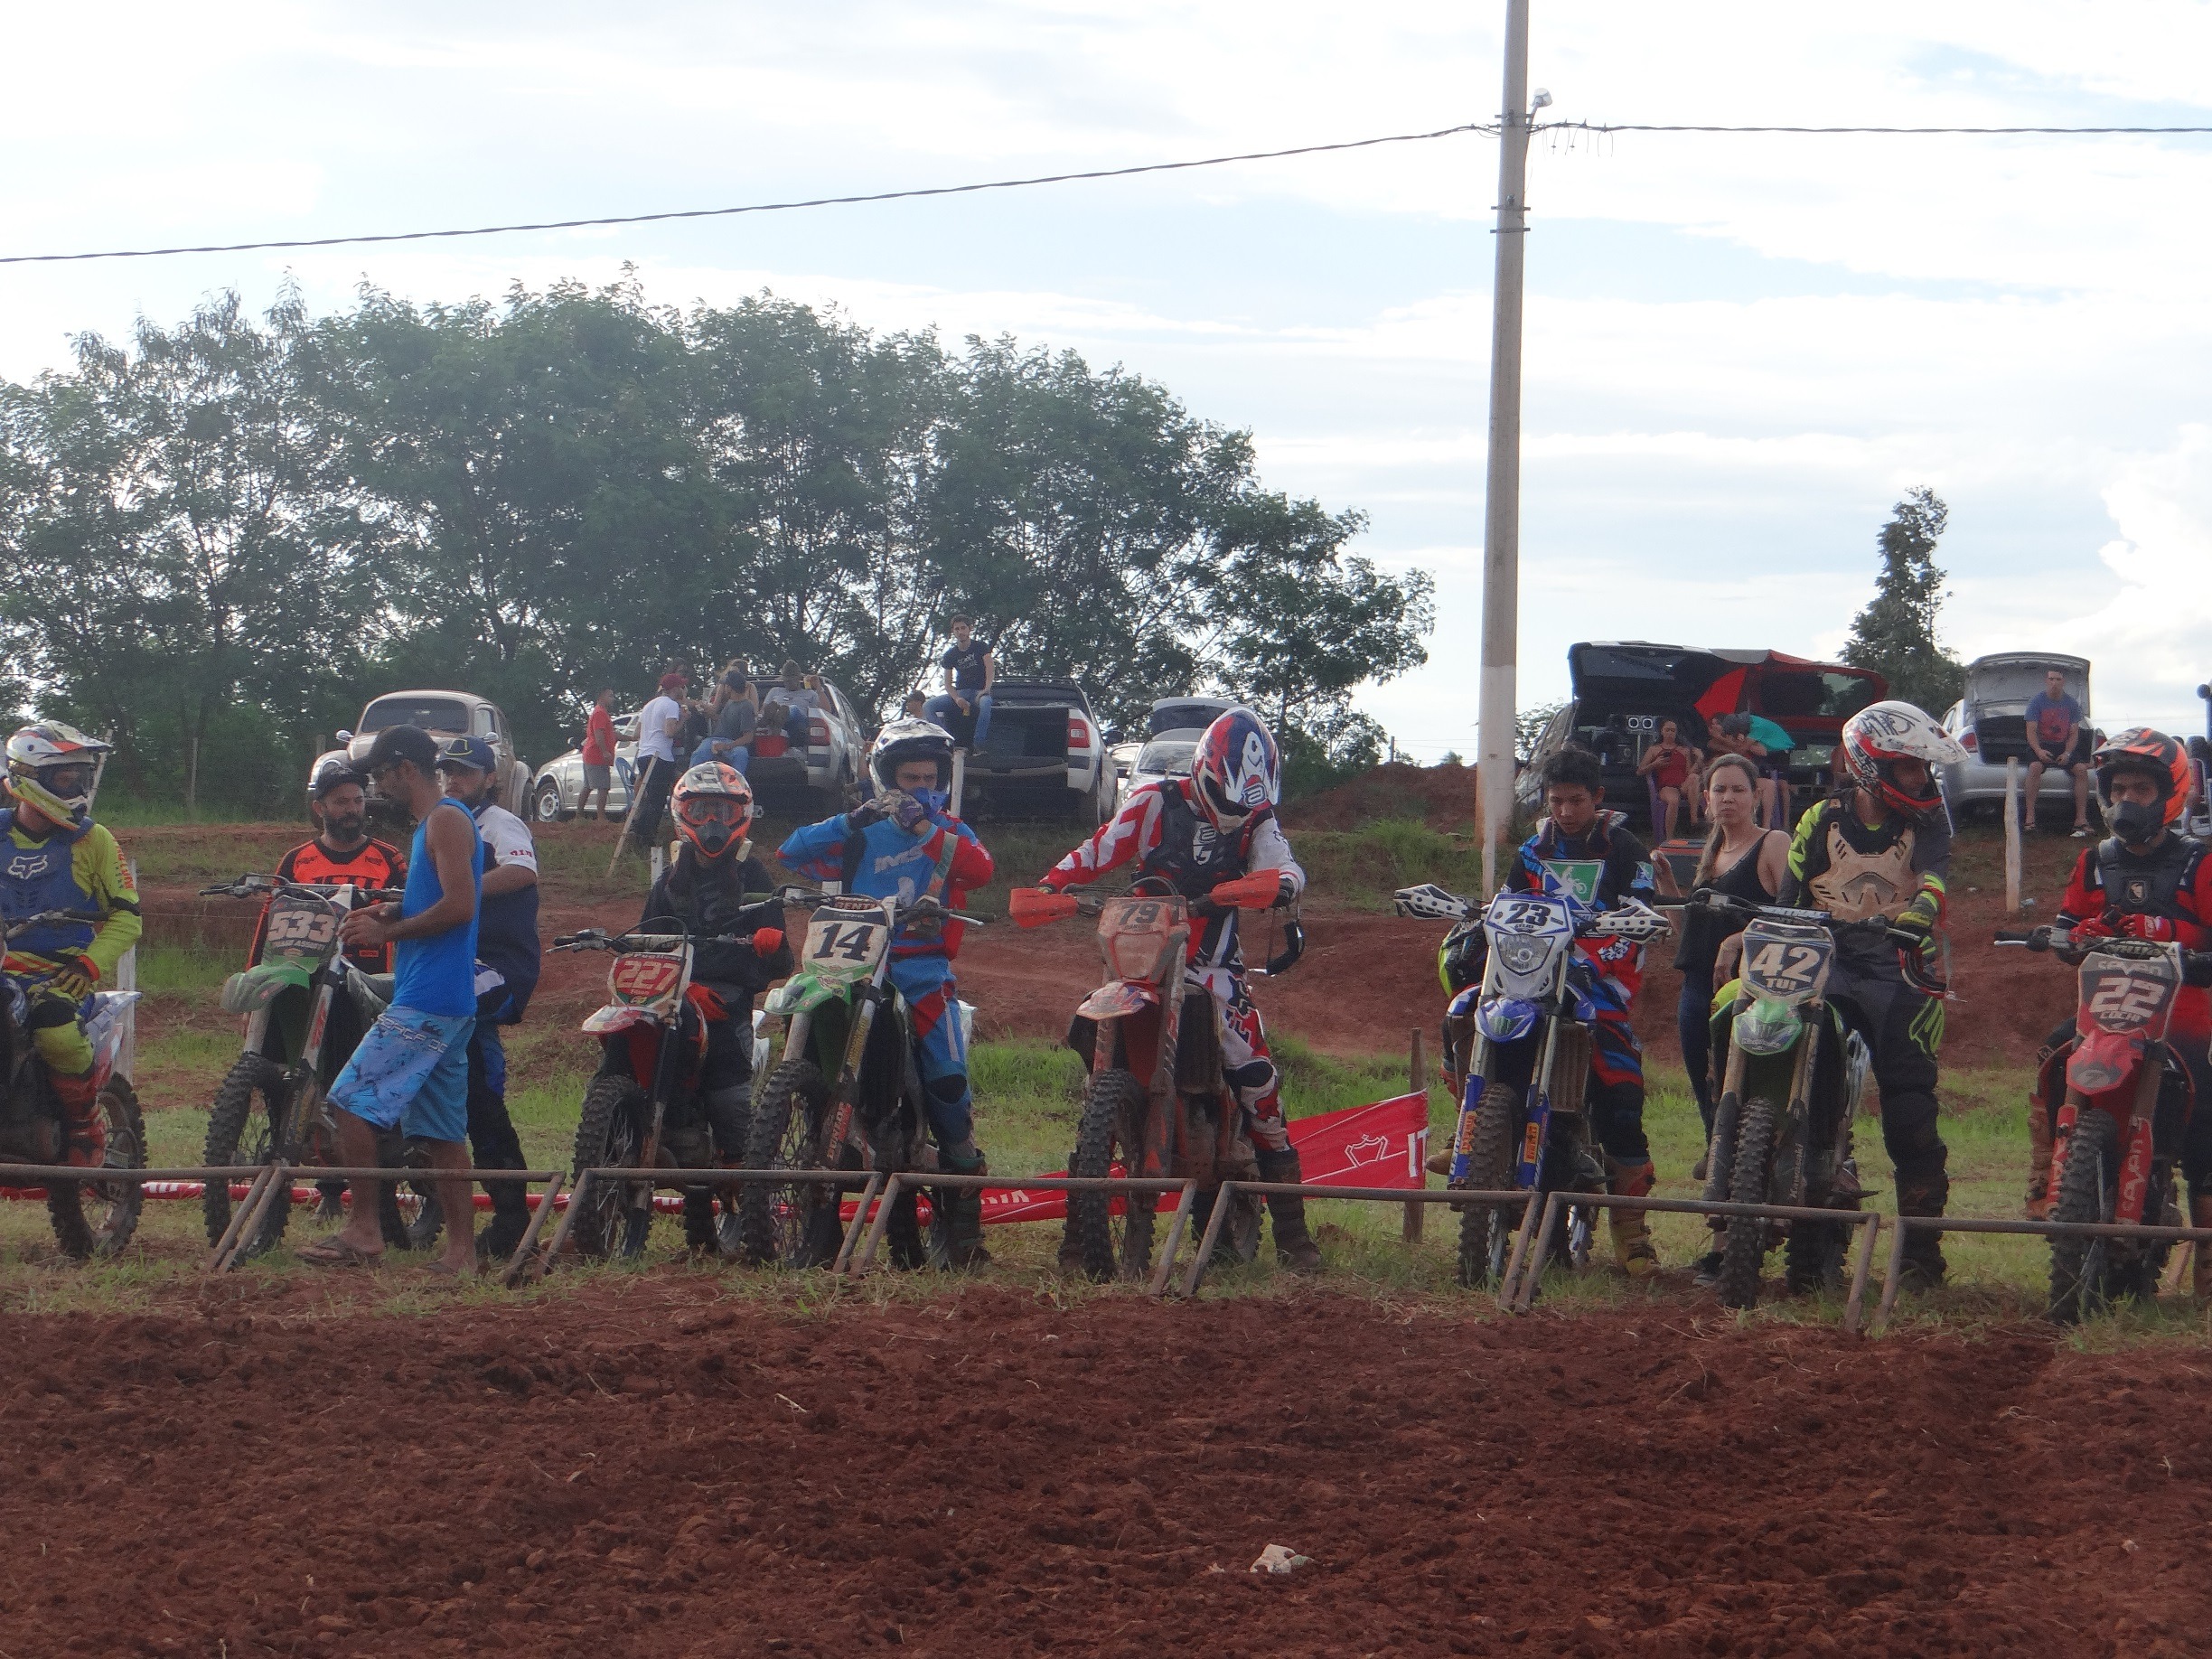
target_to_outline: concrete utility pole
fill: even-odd
[[[1498,846],[1507,833],[1513,810],[1516,698],[1519,483],[1526,164],[1530,131],[1528,96],[1528,0],[1507,0],[1497,212],[1485,549],[1481,671],[1478,708],[1478,781],[1485,895],[1495,893]]]

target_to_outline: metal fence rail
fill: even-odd
[[[2200,1250],[2212,1248],[2212,1229],[2115,1223],[2077,1223],[1965,1217],[1888,1216],[1895,1229],[1874,1323],[1878,1334],[1887,1326],[1900,1291],[1906,1248],[1910,1233],[1926,1232],[2042,1236],[2047,1239],[2072,1236],[2119,1238],[2192,1242]]]
[[[1845,1332],[1857,1332],[1876,1235],[1886,1216],[1875,1211],[1845,1211],[1808,1206],[1795,1206],[1597,1194],[1555,1189],[1547,1195],[1533,1253],[1516,1284],[1511,1267],[1497,1302],[1502,1310],[1529,1312],[1546,1261],[1558,1212],[1561,1204],[1765,1220],[1808,1221],[1851,1226],[1859,1230],[1842,1326]],[[1517,1243],[1515,1259],[1523,1254]]]
[[[881,1171],[657,1167],[650,1170],[618,1167],[587,1168],[577,1175],[564,1217],[541,1261],[547,1272],[567,1247],[576,1219],[595,1181],[676,1190],[764,1183],[830,1185],[860,1192],[860,1205],[853,1223],[848,1228],[832,1271],[845,1272],[870,1200],[881,1190],[886,1177]],[[527,1262],[520,1250],[506,1283],[518,1284]]]
[[[1229,1201],[1236,1194],[1401,1204],[1410,1211],[1423,1204],[1448,1204],[1457,1208],[1480,1205],[1501,1208],[1521,1206],[1523,1210],[1522,1236],[1525,1238],[1529,1222],[1542,1195],[1534,1191],[1420,1188],[1359,1187],[1231,1180],[1218,1186],[1209,1223],[1178,1293],[1186,1298],[1195,1295],[1210,1263],[1232,1206]]]

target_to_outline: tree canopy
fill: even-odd
[[[1154,697],[1210,689],[1250,699],[1305,767],[1364,763],[1382,734],[1349,706],[1355,689],[1420,665],[1433,613],[1428,576],[1389,573],[1349,549],[1364,520],[1264,489],[1248,436],[1197,418],[1156,382],[1002,337],[948,349],[933,333],[876,334],[840,314],[762,295],[728,307],[657,307],[632,279],[594,291],[575,284],[451,305],[418,305],[366,286],[351,310],[314,319],[288,288],[258,320],[223,294],[171,329],[142,321],[127,343],[81,336],[72,368],[0,389],[0,539],[14,575],[0,608],[8,660],[0,696],[116,736],[119,777],[132,788],[264,806],[293,801],[312,745],[381,689],[452,684],[499,701],[532,760],[568,745],[584,706],[601,684],[642,698],[669,657],[706,669],[734,657],[819,668],[877,715],[924,681],[950,615],[965,611],[997,644],[1003,672],[1076,677],[1108,718],[1133,717]]]
[[[1914,704],[1939,718],[1962,692],[1964,666],[1942,646],[1937,634],[1937,617],[1946,595],[1945,572],[1934,563],[1933,553],[1947,525],[1948,506],[1930,489],[1923,485],[1907,492],[1877,537],[1881,561],[1874,598],[1858,614],[1842,655],[1847,663],[1881,672],[1889,681],[1891,697]]]

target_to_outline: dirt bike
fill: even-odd
[[[1852,1148],[1853,1124],[1870,1074],[1870,1050],[1825,994],[1837,950],[1832,916],[1823,911],[1757,904],[1702,888],[1691,903],[1750,918],[1743,931],[1737,998],[1722,1017],[1727,1023],[1722,1071],[1709,1149],[1705,1201],[1858,1211],[1863,1197]],[[1800,1293],[1836,1288],[1842,1282],[1849,1237],[1847,1223],[1714,1219],[1721,1261],[1716,1289],[1723,1305],[1744,1309],[1757,1305],[1767,1251],[1783,1242],[1788,1289]]]
[[[245,1020],[240,1054],[213,1096],[202,1159],[208,1166],[335,1164],[340,1161],[327,1094],[362,1035],[389,1005],[391,978],[368,975],[346,959],[338,939],[341,923],[354,908],[400,898],[398,891],[350,886],[299,884],[270,875],[247,874],[233,883],[202,889],[202,895],[267,901],[260,961],[229,977],[220,992],[221,1008]],[[254,1237],[239,1242],[239,1255],[256,1256],[274,1248],[287,1228],[292,1205],[281,1201],[268,1206]],[[219,1243],[229,1227],[233,1199],[227,1182],[210,1181],[202,1202],[210,1244]],[[381,1228],[388,1246],[408,1247],[395,1182],[380,1186]],[[342,997],[351,1003],[351,1041],[333,1040],[333,1011]],[[380,1137],[380,1161],[398,1167],[404,1162],[400,1136]]]
[[[97,993],[89,999],[82,1023],[93,1050],[95,1100],[90,1132],[98,1145],[91,1155],[68,1158],[67,1120],[29,1031],[32,989],[49,974],[11,969],[0,976],[0,1159],[50,1165],[83,1163],[87,1168],[137,1169],[146,1167],[144,1120],[131,1082],[115,1070],[136,992]],[[50,1217],[61,1251],[74,1260],[114,1256],[127,1245],[136,1229],[145,1196],[137,1183],[56,1180],[44,1184]],[[52,910],[18,918],[5,928],[7,942],[46,924],[103,922],[99,913]]]
[[[1485,905],[1427,884],[1397,891],[1392,899],[1399,914],[1455,923],[1446,946],[1479,930],[1485,945],[1482,978],[1453,997],[1445,1018],[1445,1070],[1460,1083],[1460,1101],[1446,1186],[1461,1189],[1600,1193],[1607,1175],[1585,1111],[1597,1015],[1589,995],[1589,963],[1575,944],[1584,937],[1653,941],[1671,932],[1667,920],[1641,902],[1598,913],[1563,895],[1506,891]],[[1471,1288],[1500,1281],[1511,1251],[1517,1208],[1472,1204],[1462,1209],[1457,1269],[1459,1284]],[[1578,1268],[1588,1262],[1597,1214],[1595,1207],[1568,1204],[1559,1250]]]
[[[586,1168],[709,1168],[717,1165],[711,1122],[698,1084],[711,1021],[727,1017],[718,994],[691,978],[698,945],[751,943],[755,935],[708,935],[683,931],[609,933],[596,928],[555,939],[555,951],[604,951],[616,953],[608,978],[610,1001],[584,1020],[581,1028],[603,1043],[603,1063],[586,1091],[573,1151],[576,1176]],[[641,1255],[652,1225],[653,1185],[642,1179],[633,1183],[594,1182],[578,1206],[571,1232],[576,1249],[588,1258]],[[736,1203],[730,1188],[686,1188],[683,1214],[687,1249],[728,1254],[734,1241]]]
[[[906,900],[786,889],[786,904],[812,912],[795,973],[765,1000],[764,1012],[787,1020],[782,1054],[755,1097],[746,1165],[763,1170],[927,1171],[937,1167],[906,1004],[888,977],[893,936],[898,930],[981,923],[927,895]],[[753,1264],[802,1268],[833,1263],[841,1248],[840,1185],[795,1182],[748,1184],[739,1202],[742,1255]],[[949,1258],[941,1225],[924,1241],[914,1191],[903,1186],[886,1224],[894,1264],[910,1269]]]
[[[2076,940],[2045,925],[2025,933],[1998,933],[1995,943],[2051,952],[2079,968],[2076,1036],[2046,1064],[2064,1064],[2065,1092],[2054,1128],[2049,1182],[2051,1221],[2179,1225],[2178,1155],[2195,1103],[2193,1078],[2168,1046],[2167,1035],[2181,986],[2212,984],[2212,951],[2188,951],[2178,943],[2113,936]],[[2168,1242],[2078,1236],[2052,1237],[2048,1314],[2056,1323],[2076,1323],[2126,1298],[2151,1298],[2170,1245]],[[2044,1110],[2042,1090],[2029,1110]]]
[[[1096,915],[1106,979],[1077,1008],[1066,1041],[1083,1059],[1088,1074],[1069,1172],[1076,1176],[1195,1177],[1201,1188],[1195,1225],[1203,1233],[1221,1182],[1257,1180],[1258,1160],[1223,1071],[1220,1012],[1209,992],[1185,980],[1192,922],[1212,900],[1195,905],[1158,878],[1142,878],[1124,895],[1052,894],[1039,888],[1017,891],[1011,911],[1018,925],[1037,927],[1078,914]],[[1142,1281],[1151,1270],[1157,1195],[1070,1191],[1060,1256],[1062,1266],[1100,1281],[1120,1277]],[[1264,1208],[1259,1195],[1239,1192],[1222,1230],[1220,1248],[1240,1263],[1258,1256]],[[1278,878],[1269,870],[1245,898],[1256,905],[1274,903]]]

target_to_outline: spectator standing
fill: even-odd
[[[607,688],[599,690],[588,717],[580,757],[583,772],[583,785],[578,803],[577,818],[580,822],[591,811],[590,803],[595,791],[600,801],[595,819],[603,821],[608,814],[612,771],[616,755],[617,740],[611,715],[614,689]]]
[[[484,854],[475,969],[475,1021],[467,1049],[466,1129],[476,1167],[517,1169],[527,1167],[505,1099],[507,1068],[500,1026],[520,1024],[540,973],[539,868],[530,828],[492,799],[496,759],[488,741],[464,736],[447,742],[437,761],[447,797],[465,806],[475,821]],[[489,1258],[511,1256],[530,1220],[525,1182],[486,1182],[494,1218],[477,1246]],[[446,1212],[447,1226],[458,1224],[453,1212]]]
[[[444,798],[436,783],[436,741],[419,727],[401,724],[380,731],[365,764],[370,780],[417,820],[403,900],[354,911],[342,924],[341,938],[349,948],[395,944],[394,1000],[366,1035],[330,1090],[341,1158],[355,1167],[376,1165],[378,1131],[398,1128],[426,1147],[441,1205],[448,1216],[473,1214],[473,1187],[468,1178],[438,1178],[435,1171],[466,1169],[468,1043],[474,1024],[476,948],[483,848],[467,810]],[[336,1267],[371,1266],[382,1259],[377,1181],[354,1182],[347,1223],[338,1232],[297,1253],[304,1263]],[[431,1270],[458,1278],[474,1269],[473,1228],[448,1227],[445,1249]]]
[[[2074,839],[2085,839],[2091,832],[2087,806],[2090,773],[2085,711],[2067,691],[2063,671],[2054,669],[2046,671],[2043,689],[2029,699],[2025,711],[2025,736],[2032,757],[2028,767],[2023,811],[2023,829],[2036,829],[2041,780],[2047,768],[2057,767],[2071,773],[2074,791]]]
[[[952,642],[939,660],[945,671],[945,693],[927,701],[923,717],[952,732],[956,715],[972,718],[972,735],[968,746],[980,752],[987,745],[996,674],[996,662],[991,644],[974,636],[972,620],[964,614],[951,618]]]
[[[661,678],[657,695],[646,704],[640,717],[636,755],[637,775],[633,786],[639,793],[629,832],[640,854],[647,854],[657,838],[677,773],[677,745],[685,717],[684,695],[689,678],[680,666],[671,664]]]

